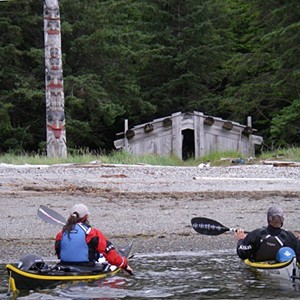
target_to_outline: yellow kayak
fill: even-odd
[[[267,273],[269,275],[290,281],[294,282],[296,279],[300,280],[300,272],[299,265],[297,262],[295,257],[294,256],[291,260],[284,262],[269,261],[257,262],[250,261],[249,259],[244,260],[245,265],[256,271],[263,272]]]
[[[31,268],[27,270],[22,270],[20,267],[20,260],[19,265],[7,264],[6,268],[9,278],[8,280],[9,284],[9,291],[16,295],[21,290],[32,290],[44,288],[54,287],[58,284],[65,282],[76,281],[92,281],[101,279],[115,274],[121,270],[121,269],[107,263],[108,262],[97,264],[93,267],[68,265],[63,265],[57,264],[53,266],[49,266],[43,263],[43,259],[39,258],[42,263],[40,268]],[[123,253],[127,258],[131,251],[132,243],[130,243],[127,247],[122,250]],[[30,254],[27,256],[36,256]]]

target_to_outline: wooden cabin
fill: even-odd
[[[198,158],[215,151],[223,152],[228,150],[237,151],[247,157],[255,157],[255,145],[261,145],[263,141],[262,137],[253,134],[256,130],[252,128],[250,116],[248,118],[246,126],[232,121],[224,120],[220,118],[205,115],[200,112],[195,111],[192,113],[185,113],[177,112],[167,117],[156,119],[148,123],[137,125],[129,129],[127,120],[125,121],[124,132],[118,133],[121,138],[114,141],[115,149],[123,149],[135,155],[151,154],[164,155],[174,155],[184,160],[188,158]]]

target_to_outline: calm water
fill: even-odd
[[[169,253],[158,255],[137,255],[130,261],[135,271],[135,277],[120,273],[110,278],[91,283],[64,284],[52,289],[19,295],[18,299],[82,299],[86,300],[123,299],[236,299],[262,298],[266,299],[300,298],[300,283],[293,284],[265,277],[254,273],[241,264],[239,260],[232,251],[214,252],[191,252]],[[4,265],[0,265],[0,299],[10,299],[7,295],[7,278]]]

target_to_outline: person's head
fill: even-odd
[[[267,220],[270,225],[276,228],[280,228],[283,226],[284,218],[283,210],[280,207],[276,206],[272,206],[268,209],[267,216]]]
[[[75,204],[69,211],[70,215],[67,221],[66,225],[64,225],[63,230],[65,232],[70,232],[75,224],[79,223],[80,222],[84,223],[89,224],[88,219],[88,217],[90,213],[86,205],[82,204]]]
[[[87,206],[83,204],[75,204],[70,210],[70,216],[73,216],[80,220],[82,220],[87,219],[87,218],[90,213]]]

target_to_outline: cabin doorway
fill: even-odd
[[[182,131],[182,159],[185,160],[189,159],[190,158],[195,158],[195,145],[194,130],[188,129]]]

